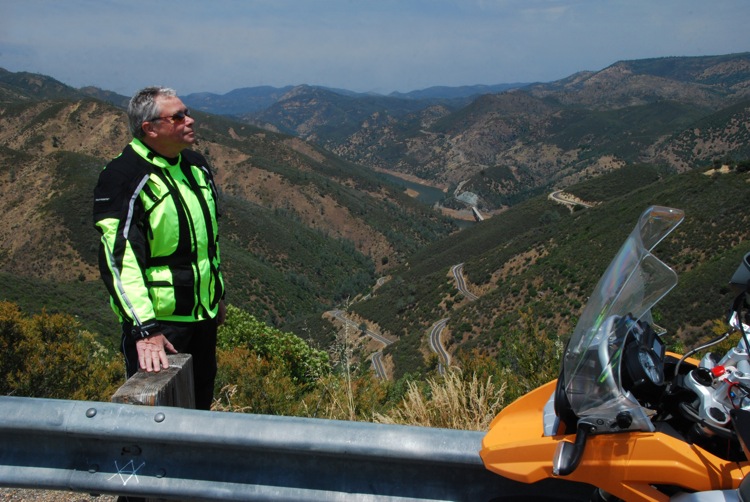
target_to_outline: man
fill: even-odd
[[[218,215],[217,192],[212,175],[203,156],[187,148],[195,143],[194,120],[173,89],[149,86],[135,94],[128,106],[129,125],[133,138],[120,155],[109,163],[101,173],[94,194],[94,224],[101,234],[99,257],[100,273],[111,296],[111,305],[122,325],[122,345],[128,378],[140,370],[157,372],[168,367],[167,353],[186,352],[193,356],[196,409],[210,409],[216,372],[216,332],[225,315],[223,278],[221,274],[217,221]]]

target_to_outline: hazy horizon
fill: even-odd
[[[128,96],[145,85],[166,84],[184,94],[203,92],[224,94],[234,89],[263,86],[281,87],[304,84],[380,94],[402,93],[442,86],[488,85],[555,81],[581,71],[598,71],[618,61],[677,56],[700,56],[739,53],[749,51],[750,2],[746,0],[546,0],[322,0],[316,3],[304,0],[230,0],[134,3],[123,0],[3,0],[0,4],[0,68],[44,74],[77,88],[91,85]]]

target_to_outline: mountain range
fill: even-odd
[[[396,341],[384,350],[391,375],[422,371],[432,364],[425,332],[439,319],[450,318],[443,339],[452,354],[474,349],[508,364],[513,341],[529,322],[552,339],[569,331],[599,273],[645,207],[651,204],[682,206],[689,216],[675,239],[682,247],[666,244],[666,253],[686,279],[662,311],[675,342],[693,340],[720,314],[729,293],[723,287],[748,246],[750,189],[745,161],[750,157],[750,53],[707,57],[620,61],[601,71],[576,74],[556,82],[453,89],[435,88],[403,95],[378,96],[309,86],[240,89],[224,95],[201,93],[183,97],[198,121],[199,150],[210,159],[223,194],[222,247],[230,301],[273,325],[285,327],[323,347],[332,342],[335,328],[322,313],[343,305],[352,316]],[[77,315],[85,327],[110,337],[117,333],[96,268],[97,235],[91,223],[91,193],[98,171],[129,141],[123,108],[128,98],[97,88],[72,89],[48,76],[0,71],[0,158],[7,167],[0,177],[0,276],[5,284],[0,299],[14,301],[29,310],[63,311]],[[397,182],[399,178],[442,190],[445,195],[435,204],[426,204]],[[461,262],[475,301],[457,291],[449,270]],[[553,189],[563,189],[582,203],[573,210],[546,197]],[[457,219],[476,207],[485,220],[472,225]]]
[[[341,157],[369,167],[416,177],[446,189],[455,196],[445,202],[461,208],[467,198],[485,212],[496,212],[531,195],[617,169],[627,163],[644,162],[657,164],[677,173],[722,156],[747,157],[750,151],[744,129],[725,130],[725,125],[747,123],[746,103],[750,96],[747,84],[750,74],[750,53],[720,56],[687,58],[662,58],[618,62],[598,72],[582,72],[551,83],[517,84],[489,88],[471,87],[452,92],[440,88],[410,93],[407,99],[400,95],[380,96],[345,93],[309,86],[278,89],[276,94],[267,93],[264,107],[240,113],[240,106],[225,106],[223,97],[216,97],[213,106],[187,95],[186,101],[212,113],[224,113],[231,108],[244,121],[296,136],[319,145]],[[231,104],[234,93],[225,95]]]
[[[212,115],[196,112],[199,151],[210,160],[222,191],[222,252],[229,292],[228,300],[275,326],[310,316],[318,319],[322,311],[366,289],[385,268],[395,266],[409,254],[456,229],[455,223],[403,193],[403,189],[365,168],[340,159],[322,149],[304,141]],[[45,76],[0,72],[1,106],[0,158],[7,167],[0,176],[0,270],[4,279],[3,299],[17,301],[27,308],[72,312],[101,333],[117,332],[96,272],[98,236],[91,223],[92,193],[99,172],[129,141],[124,110],[106,101],[89,97],[91,90],[77,91]]]

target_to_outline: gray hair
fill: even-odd
[[[151,120],[159,115],[159,107],[155,100],[160,97],[174,97],[177,95],[176,91],[170,88],[157,86],[151,86],[140,90],[130,100],[127,111],[130,131],[133,137],[139,139],[143,138],[145,134],[142,128],[142,123]]]

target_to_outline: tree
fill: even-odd
[[[49,314],[45,312],[31,317],[26,317],[14,303],[0,302],[0,390],[4,395],[81,400],[108,401],[117,388],[125,381],[122,363],[112,356],[95,338],[91,333],[81,330],[78,322],[71,316],[63,314]]]

